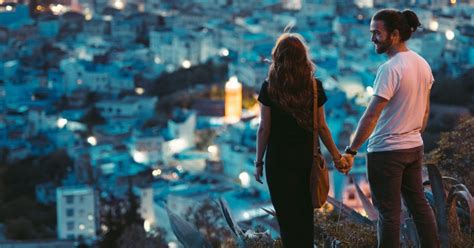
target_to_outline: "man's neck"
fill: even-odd
[[[404,52],[409,50],[405,42],[401,42],[397,44],[392,44],[392,46],[387,50],[386,54],[387,54],[389,58],[391,58],[396,55],[396,54],[400,52]]]

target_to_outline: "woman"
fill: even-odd
[[[327,99],[321,81],[313,78],[315,67],[309,57],[308,50],[301,35],[291,33],[285,33],[279,37],[272,51],[272,61],[267,79],[263,84],[258,98],[261,110],[261,119],[257,137],[255,168],[255,179],[262,184],[261,178],[263,174],[263,156],[266,150],[265,166],[268,185],[272,202],[275,208],[284,247],[291,248],[296,247],[300,248],[313,247],[313,210],[310,193],[309,183],[312,160],[313,135],[312,131],[313,103],[313,89],[312,84],[317,82],[318,106],[318,132],[324,144],[330,153],[337,168],[343,171],[348,169],[332,138],[326,123],[323,105]]]

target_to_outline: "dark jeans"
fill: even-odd
[[[433,212],[426,199],[423,191],[422,180],[422,170],[423,146],[415,148],[401,150],[382,152],[376,152],[368,153],[367,157],[368,177],[372,194],[372,198],[374,205],[378,210],[379,214],[377,226],[378,246],[384,248],[393,247],[400,248],[400,243],[401,194],[402,195],[413,217],[422,247],[439,247],[438,237],[436,224]]]

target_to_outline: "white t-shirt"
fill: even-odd
[[[369,139],[368,148],[368,152],[389,151],[413,148],[423,145],[420,131],[422,127],[424,114],[426,107],[426,100],[434,80],[430,67],[426,61],[419,55],[411,50],[404,52],[399,52],[385,63],[379,67],[374,84],[374,95],[387,99],[388,103],[382,112],[374,131]]]

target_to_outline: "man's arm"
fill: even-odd
[[[422,134],[425,131],[429,117],[430,109],[430,93],[429,91],[427,95],[426,106],[425,112],[424,114],[422,127],[420,131]]]
[[[388,100],[384,98],[374,95],[371,100],[366,110],[362,116],[359,122],[353,141],[351,142],[350,149],[356,152],[369,137],[372,133],[383,110],[388,102]]]

